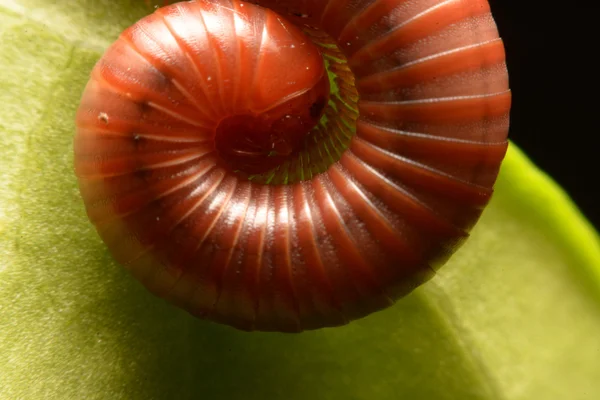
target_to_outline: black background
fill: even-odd
[[[600,228],[600,213],[597,206],[600,202],[599,153],[600,133],[595,122],[600,116],[600,100],[596,76],[600,71],[600,45],[600,19],[593,20],[599,10],[594,11],[594,2],[578,1],[553,3],[521,0],[490,0],[490,4],[501,35],[505,43],[511,88],[513,92],[510,137],[536,164],[562,186],[596,228]]]

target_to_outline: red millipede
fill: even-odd
[[[75,170],[88,215],[113,256],[152,292],[197,316],[244,330],[293,332],[341,325],[385,308],[427,280],[464,241],[489,200],[506,149],[511,99],[503,45],[486,0],[199,0],[165,6],[126,29],[93,68],[76,116]]]

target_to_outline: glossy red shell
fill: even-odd
[[[268,0],[254,2],[283,14],[236,0],[199,0],[165,7],[126,30],[95,66],[76,117],[75,168],[87,212],[114,257],[154,293],[199,316],[246,330],[298,331],[340,325],[386,307],[428,279],[462,243],[487,203],[507,146],[510,100],[504,50],[486,0]],[[320,78],[321,55],[300,31],[303,23],[314,25],[335,39],[353,74],[340,70],[336,82],[341,93],[359,93],[356,116],[350,109],[339,110],[355,123],[355,132],[337,161],[326,170],[295,183],[271,185],[254,183],[225,167],[217,150],[215,132],[221,120],[249,111],[266,110],[290,95],[307,92]],[[298,23],[298,29],[282,17]]]

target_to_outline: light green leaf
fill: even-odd
[[[304,399],[412,399],[524,399],[599,399],[600,395],[600,239],[562,191],[527,160],[514,145],[510,148],[493,200],[469,240],[433,280],[387,310],[344,327],[294,335],[246,333],[195,319],[154,297],[109,258],[106,249],[87,220],[72,171],[72,143],[75,109],[91,68],[103,50],[121,30],[149,11],[142,0],[114,4],[115,0],[0,0],[0,253],[0,399]]]

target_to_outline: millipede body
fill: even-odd
[[[341,325],[385,308],[430,278],[467,237],[488,202],[506,149],[511,98],[503,46],[486,0],[267,0],[244,2],[236,0],[200,0],[164,6],[125,30],[94,67],[76,116],[75,169],[87,214],[114,257],[151,291],[195,315],[244,330],[293,332]]]

